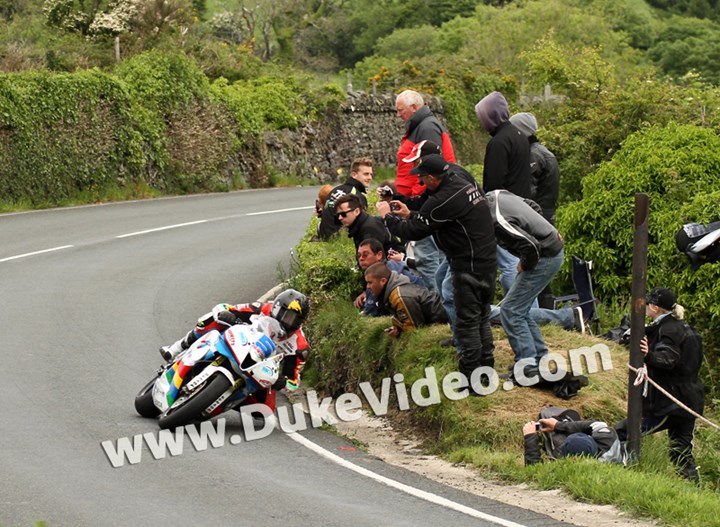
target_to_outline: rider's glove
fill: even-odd
[[[285,385],[285,391],[292,392],[296,391],[298,389],[299,385],[298,379],[287,379]]]
[[[217,315],[217,321],[230,326],[234,325],[238,323],[238,318],[235,314],[228,310],[222,310]]]
[[[273,385],[272,388],[277,391],[282,390],[286,385],[287,378],[283,375],[281,375],[278,379]]]

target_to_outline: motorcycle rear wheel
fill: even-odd
[[[142,388],[135,398],[135,408],[138,414],[147,418],[155,418],[162,412],[154,405],[152,390],[157,378],[156,376]]]
[[[232,385],[228,378],[221,374],[217,374],[208,380],[206,384],[193,394],[181,405],[177,407],[171,407],[162,414],[159,419],[159,425],[161,429],[172,429],[196,421],[202,420],[202,412],[209,406]]]

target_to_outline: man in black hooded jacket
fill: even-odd
[[[507,102],[502,94],[496,91],[491,93],[477,103],[475,107],[476,114],[481,124],[492,137],[486,147],[484,162],[483,181],[483,190],[487,192],[499,189],[507,190],[523,198],[531,198],[530,151],[530,146],[526,138],[519,129],[510,122],[509,108]]]

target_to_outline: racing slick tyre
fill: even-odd
[[[161,412],[154,404],[152,390],[157,378],[156,376],[142,388],[135,398],[135,408],[138,414],[142,416],[142,417],[153,418],[157,417]]]
[[[171,429],[203,419],[202,413],[228,389],[231,385],[230,380],[222,374],[216,374],[208,380],[205,384],[190,395],[190,397],[177,406],[172,406],[159,416],[159,425],[161,429]]]

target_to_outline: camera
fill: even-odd
[[[390,208],[392,211],[396,211],[400,210],[400,208],[399,204],[395,203],[390,203]]]
[[[380,197],[386,199],[390,198],[390,200],[393,196],[393,192],[390,188],[385,186],[386,187],[382,187],[379,189],[380,193]]]
[[[542,427],[541,423],[537,422],[535,424],[535,429],[538,433],[540,431]]]

